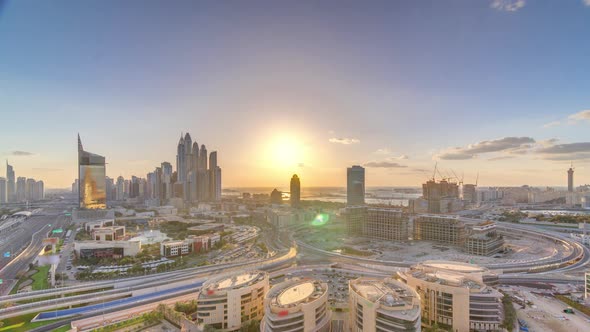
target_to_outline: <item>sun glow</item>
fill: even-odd
[[[300,141],[296,140],[294,137],[284,136],[279,136],[274,138],[273,138],[269,145],[268,154],[268,158],[271,165],[275,167],[286,168],[293,168],[304,162],[304,148]]]

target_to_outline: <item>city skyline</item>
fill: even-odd
[[[68,188],[77,175],[71,137],[81,131],[92,150],[108,158],[107,177],[144,176],[163,161],[175,162],[173,147],[180,132],[191,132],[203,140],[217,144],[207,148],[223,152],[224,187],[286,187],[290,176],[296,172],[308,187],[346,186],[346,167],[359,164],[367,169],[366,186],[418,186],[431,176],[436,161],[443,173],[464,175],[465,183],[474,182],[478,173],[480,186],[566,186],[568,165],[575,163],[575,185],[590,183],[590,143],[585,135],[590,124],[589,82],[583,72],[590,50],[585,33],[590,25],[590,8],[581,1],[562,2],[557,8],[547,3],[524,1],[518,6],[504,6],[502,1],[461,2],[431,2],[355,4],[334,7],[333,3],[274,4],[269,2],[235,3],[179,2],[172,5],[133,3],[117,9],[107,1],[90,6],[71,5],[57,10],[50,5],[18,1],[3,3],[0,41],[15,46],[0,53],[0,104],[7,127],[0,133],[0,155],[23,174],[44,180],[46,188]],[[106,18],[111,24],[107,27],[100,23]]]

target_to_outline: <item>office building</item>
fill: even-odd
[[[2,177],[0,177],[0,204],[4,204],[7,203],[7,183],[6,178]]]
[[[389,278],[382,279],[363,277],[349,282],[349,318],[350,330],[356,332],[397,332],[408,331],[417,332],[421,331],[421,320],[420,299],[417,294],[412,288],[400,281]]]
[[[352,206],[361,205],[365,205],[365,170],[362,166],[355,165],[347,169],[347,205]]]
[[[414,240],[426,240],[448,244],[463,246],[465,242],[466,233],[465,224],[456,217],[452,216],[430,215],[421,215],[414,218]]]
[[[236,272],[232,274],[213,277],[206,281],[197,295],[197,311],[196,315],[198,324],[208,326],[218,330],[227,331],[235,331],[248,324],[253,320],[261,320],[264,313],[264,298],[269,289],[269,277],[266,272],[256,271],[248,272]]]
[[[295,174],[291,177],[290,184],[290,201],[291,207],[299,207],[300,205],[300,194],[301,188],[300,181],[299,177]]]
[[[573,192],[574,190],[574,180],[573,178],[574,174],[573,163],[572,165],[568,170],[567,172],[568,176],[568,192]]]
[[[82,143],[79,134],[78,137],[78,149],[79,191],[79,207],[82,209],[106,209],[106,182],[105,157],[92,153],[88,152],[83,149]]]
[[[15,202],[16,200],[16,182],[15,173],[13,167],[13,166],[8,164],[8,161],[6,161],[6,179],[7,183],[6,186],[7,198],[7,202]]]
[[[326,332],[330,331],[331,314],[327,304],[328,296],[328,287],[327,283],[312,279],[294,279],[282,282],[272,287],[266,296],[264,309],[264,318],[261,323],[261,332],[277,332],[290,331],[313,332]]]
[[[484,268],[474,265],[463,263],[447,261],[426,261],[415,266],[401,275],[406,281],[407,285],[414,289],[419,296],[421,303],[422,328],[431,328],[436,324],[440,328],[457,332],[486,331],[502,331],[501,324],[503,319],[502,294],[485,284],[484,279],[492,273]]]
[[[495,223],[491,221],[486,221],[472,226],[468,229],[467,236],[465,243],[465,250],[467,253],[475,255],[488,256],[501,252],[504,246],[504,237],[497,232]]]

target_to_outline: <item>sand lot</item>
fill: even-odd
[[[551,297],[547,297],[534,294],[527,291],[520,292],[525,298],[533,303],[533,307],[528,307],[522,310],[518,305],[517,313],[519,318],[525,320],[528,325],[531,332],[551,331],[560,332],[585,332],[590,331],[590,325],[589,318],[578,312],[575,314],[569,314],[563,313],[563,309],[567,308],[567,305],[556,299]]]

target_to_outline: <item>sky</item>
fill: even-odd
[[[346,186],[346,168],[354,164],[366,166],[367,186],[418,186],[431,176],[436,163],[442,177],[457,175],[467,183],[479,180],[479,186],[524,185],[566,186],[566,169],[574,162],[576,185],[590,182],[590,37],[590,0],[532,1],[526,0],[334,1],[0,1],[0,156],[14,166],[17,175],[42,179],[49,188],[68,188],[77,175],[77,133],[88,151],[107,156],[107,176],[144,176],[165,160],[175,165],[176,146],[181,133],[189,132],[194,140],[218,152],[224,187],[287,186],[292,173],[299,174],[303,186]],[[0,174],[6,174],[2,162]]]

